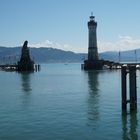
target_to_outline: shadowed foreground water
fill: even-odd
[[[121,100],[120,71],[106,71],[108,70],[89,72],[85,72],[80,69],[80,64],[70,64],[66,65],[62,64],[47,64],[42,66],[41,72],[35,73],[26,73],[6,72],[0,71],[0,140],[64,140],[91,140],[95,139],[100,140],[127,140],[131,139],[136,140],[140,137],[140,128],[139,124],[140,116],[139,112],[140,108],[139,100],[140,100],[139,90],[140,84],[140,72],[137,70],[138,82],[138,111],[131,114],[129,112],[125,113],[121,111]]]

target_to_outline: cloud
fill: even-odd
[[[33,44],[29,44],[29,46],[37,48],[44,47],[54,47],[56,45],[54,43],[48,40],[46,40],[44,41],[39,43]]]
[[[78,53],[81,52],[85,52],[85,48],[80,47],[76,47],[68,44],[63,44],[56,42],[54,42],[47,40],[44,41],[39,43],[33,44],[29,44],[30,47],[40,48],[41,47],[51,48],[55,48],[67,51],[72,51],[77,53],[78,51]]]
[[[119,36],[117,41],[112,42],[110,41],[111,42],[103,41],[98,41],[98,50],[99,52],[112,51],[122,51],[131,50],[135,49],[140,48],[140,39],[136,39],[130,36]],[[78,53],[87,53],[88,49],[88,45],[86,46],[74,46],[67,44],[62,44],[57,42],[53,42],[48,40],[44,40],[46,41],[43,41],[39,43],[33,44],[29,44],[29,46],[38,48],[41,47],[54,48],[61,49],[67,51],[72,51]]]
[[[99,41],[98,44],[99,52],[110,51],[123,51],[136,49],[140,48],[140,39],[134,39],[133,37],[129,36],[119,36],[118,40],[115,42],[107,42]]]

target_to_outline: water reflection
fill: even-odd
[[[125,112],[122,113],[122,139],[125,140],[138,140],[137,129],[138,122],[137,118],[137,114],[134,110],[134,112],[132,112],[129,114]]]
[[[31,73],[25,72],[24,73],[20,73],[21,77],[21,80],[22,84],[21,82],[22,86],[22,90],[27,93],[30,93],[31,91],[32,90],[30,80],[31,82],[30,76],[31,78]]]
[[[88,105],[88,118],[91,124],[91,122],[95,122],[93,123],[97,122],[98,119],[99,121],[99,97],[98,90],[99,92],[98,88],[99,84],[98,79],[98,71],[90,71],[86,72],[88,76],[88,88],[89,92]]]

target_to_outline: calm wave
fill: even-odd
[[[6,72],[0,71],[0,140],[70,140],[125,140],[130,139],[137,140],[140,136],[140,128],[139,124],[140,116],[139,112],[140,110],[140,97],[139,93],[140,81],[140,72],[137,70],[138,92],[138,109],[137,113],[129,114],[123,114],[121,110],[121,87],[120,83],[121,79],[119,70],[114,70],[92,71],[86,72],[81,70],[80,64],[46,64],[42,66],[41,71],[36,73],[26,73]]]

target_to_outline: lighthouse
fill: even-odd
[[[91,14],[90,19],[90,21],[88,23],[88,40],[89,38],[88,43],[88,60],[92,60],[90,61],[94,60],[98,60],[98,56],[97,43],[96,28],[97,30],[97,22],[95,20],[95,16],[94,18],[93,14]]]
[[[92,15],[88,18],[90,18],[87,24],[88,24],[88,56],[87,60],[84,61],[84,69],[87,70],[102,69],[103,65],[101,60],[99,60],[98,52],[97,43],[97,36],[96,32],[97,26],[97,22],[95,20],[95,16],[94,18],[93,13],[90,14]]]

